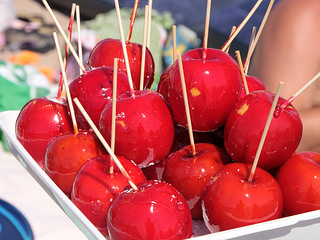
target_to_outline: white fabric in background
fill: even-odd
[[[69,218],[33,178],[22,166],[15,158],[12,154],[4,151],[2,145],[0,145],[0,198],[8,202],[18,209],[26,218],[31,226],[36,240],[55,240],[62,239],[71,240],[75,239],[78,240],[87,239],[84,235]]]

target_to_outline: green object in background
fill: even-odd
[[[50,95],[51,91],[51,86],[47,78],[43,74],[39,72],[35,66],[29,65],[16,65],[6,61],[0,61],[0,112],[10,110],[19,110],[30,100],[37,97]],[[0,131],[0,137],[5,149],[7,149],[6,145],[2,131]]]

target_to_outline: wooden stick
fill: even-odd
[[[281,105],[281,109],[283,109],[287,107],[290,103],[304,91],[320,77],[320,72],[319,72],[300,89],[293,95],[288,99]]]
[[[249,44],[248,53],[247,51],[247,56],[248,56],[250,51],[253,51],[253,43],[256,36],[256,27],[253,27],[250,40]],[[245,75],[249,74],[248,73],[250,61],[251,59],[246,58],[245,63],[244,65],[246,66],[245,71]]]
[[[257,2],[249,13],[239,26],[237,28],[230,38],[227,41],[223,46],[221,49],[221,50],[225,52],[225,50],[229,47],[231,43],[240,31],[248,21],[256,10],[260,4],[261,4],[262,0],[258,0]]]
[[[111,148],[112,152],[115,152],[115,134],[116,116],[116,107],[117,89],[117,84],[118,66],[118,59],[116,58],[114,58],[113,77],[113,88],[112,107],[112,116],[111,135]],[[114,169],[113,162],[111,162],[110,165],[110,173],[112,174]]]
[[[254,50],[259,39],[266,22],[269,15],[271,11],[272,7],[274,3],[274,0],[270,0],[270,2],[267,9],[265,14],[255,38],[253,44],[248,53],[247,59],[249,59],[249,61],[246,61],[244,68],[245,69],[247,68],[247,64],[249,64],[251,58]]]
[[[148,13],[148,24],[147,39],[147,46],[150,50],[150,45],[151,33],[152,17],[152,10],[153,0],[149,0],[148,4],[149,8]]]
[[[145,12],[144,27],[143,36],[142,53],[141,64],[140,81],[140,90],[143,90],[144,86],[144,78],[145,68],[146,50],[147,32],[148,31],[147,27],[148,23],[148,16],[149,8],[147,4],[145,7]]]
[[[249,45],[251,48],[251,44],[252,45],[254,40],[256,36],[256,32],[257,28],[254,26],[253,26],[250,39]]]
[[[137,10],[139,5],[139,0],[136,0],[134,5],[133,8],[131,15],[130,20],[129,30],[127,36],[127,41],[129,42],[131,40],[132,32],[134,24],[134,23],[136,19]]]
[[[235,32],[236,28],[236,26],[233,26],[230,33],[229,37],[231,37],[234,32]],[[225,52],[228,53],[229,53],[231,43],[228,48],[227,48]]]
[[[114,0],[115,4],[116,11],[117,15],[119,29],[123,52],[125,62],[127,73],[128,78],[129,82],[131,95],[134,97],[135,96],[134,92],[134,88],[133,83],[132,76],[129,63],[128,57],[125,40],[124,37],[122,22],[121,17],[119,4],[118,0]]]
[[[254,175],[258,162],[262,149],[264,143],[271,123],[271,121],[273,117],[274,111],[276,107],[280,94],[283,84],[283,82],[280,82],[274,99],[268,116],[267,121],[264,128],[258,147],[254,160],[250,173],[248,180],[248,182],[252,182]]]
[[[208,41],[209,26],[210,18],[211,4],[211,0],[207,0],[206,16],[205,25],[203,41],[203,45],[202,60],[205,61],[206,61],[206,57]]]
[[[77,98],[75,98],[74,101],[81,112],[101,142],[105,148],[116,164],[119,169],[126,179],[132,188],[136,191],[138,190],[137,186],[134,183],[128,173],[123,166],[109,146],[107,142],[105,140],[102,135],[97,128],[85,110]]]
[[[174,63],[177,59],[177,38],[176,29],[176,25],[173,25],[172,28],[172,32],[173,48],[173,61]]]
[[[250,92],[249,91],[247,82],[243,67],[242,61],[239,49],[237,52],[236,50],[236,54],[239,66],[241,73],[244,86],[246,94],[247,96]]]
[[[69,41],[60,24],[56,18],[52,10],[46,0],[42,0],[42,1],[47,9],[52,18],[56,25],[59,31],[63,37],[65,41],[73,55],[75,59],[84,73],[87,71],[81,62],[70,41]]]
[[[190,109],[189,106],[187,93],[185,81],[183,67],[181,56],[181,53],[178,53],[178,57],[179,69],[182,87],[184,102],[185,107],[189,133],[190,143],[192,155],[194,156],[196,155],[196,151],[195,146],[193,133],[191,121]]]
[[[60,67],[61,69],[64,82],[64,84],[66,91],[69,107],[72,120],[73,124],[74,133],[76,134],[79,132],[75,115],[72,101],[68,85],[66,74],[64,67],[64,64],[62,59],[60,46],[58,40],[57,33],[55,32],[53,32],[54,42],[55,40],[56,49],[58,54],[58,58],[60,63]]]
[[[80,11],[80,7],[78,4],[76,7],[77,26],[78,42],[78,54],[80,62],[83,64],[83,55],[82,48],[81,31],[81,26]],[[84,73],[83,72],[81,68],[80,69],[80,74]]]
[[[118,59],[116,58],[114,58],[114,63],[113,80],[113,89],[112,106],[112,121],[111,138],[111,149],[114,153],[115,147],[115,125],[116,107],[117,89],[117,84],[118,66]]]

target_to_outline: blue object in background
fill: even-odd
[[[18,209],[17,209],[6,201],[0,199],[0,239],[3,240],[33,240],[34,238],[32,230],[27,220]]]

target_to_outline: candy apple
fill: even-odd
[[[276,180],[266,171],[258,167],[255,172],[252,183],[248,181],[251,165],[240,163],[230,163],[221,168],[210,181],[206,186],[202,196],[202,203],[203,215],[205,224],[210,232],[221,231],[253,224],[275,219],[281,217],[283,208],[283,203],[281,190]]]
[[[218,130],[213,132],[193,132],[194,142],[197,143],[210,143],[224,149],[223,140],[221,134],[218,134]],[[173,143],[169,154],[177,151],[186,146],[190,144],[190,140],[188,131],[186,128],[175,125],[175,135]],[[146,176],[147,180],[162,180],[162,175],[164,171],[167,160],[167,156],[158,162],[142,168],[142,169]]]
[[[242,81],[240,69],[234,59],[227,54],[217,49],[207,49],[207,56],[205,60],[202,59],[202,49],[193,49],[182,55],[182,61],[187,92],[193,129],[195,131],[212,131],[220,127],[224,124],[228,114],[238,100],[240,94]],[[171,78],[168,84],[168,91],[172,112],[175,120],[182,126],[187,126],[187,122],[184,105],[184,100],[182,92],[181,80],[178,63],[173,66]]]
[[[265,124],[275,95],[268,91],[255,91],[241,99],[234,107],[229,114],[224,127],[224,141],[226,150],[231,158],[238,162],[253,163]],[[289,105],[278,113],[280,114],[274,114],[259,158],[258,166],[267,170],[277,168],[292,156],[299,144],[302,134],[302,123],[298,113],[292,105]],[[276,111],[278,112],[280,105],[286,101],[280,97],[277,104]]]
[[[121,71],[127,74],[126,66],[125,64],[122,45],[120,40],[111,38],[107,38],[98,42],[96,46],[92,49],[87,62],[88,67],[91,69],[104,66],[113,66],[114,62],[114,58],[118,58],[118,66]],[[141,44],[134,43],[127,41],[126,46],[130,68],[132,76],[133,83],[136,88],[139,88],[140,84],[140,79],[142,56],[142,50],[143,48]],[[155,69],[153,56],[152,55],[148,48],[146,48],[145,66],[144,79],[144,84],[145,88],[150,88],[154,80],[154,73]]]
[[[281,166],[277,173],[276,178],[282,191],[284,203],[284,215],[292,215],[320,209],[320,154],[315,152],[302,152],[294,155]]]
[[[49,142],[55,137],[65,132],[73,131],[73,124],[69,115],[66,103],[64,99],[57,100],[55,97],[40,97],[31,100],[22,108],[17,118],[15,125],[15,131],[18,141],[20,142],[42,169],[44,169],[45,157],[45,153]]]
[[[262,90],[266,90],[266,88],[264,84],[259,78],[252,76],[246,75],[246,80],[249,92],[250,93],[254,91]],[[240,98],[242,98],[247,95],[245,89],[244,84],[242,84],[242,88],[240,96]]]
[[[133,96],[128,93],[124,93],[117,96],[115,134],[115,154],[134,161],[140,167],[145,167],[152,163],[158,162],[162,158],[166,156],[169,152],[174,138],[174,128],[172,116],[163,98],[158,92],[150,90],[144,90],[140,91],[135,91]],[[110,144],[111,134],[112,110],[112,102],[108,102],[103,111],[102,111],[99,125],[101,133],[104,137]]]
[[[155,181],[147,181],[143,183],[137,184],[138,189],[136,192],[132,189],[121,192],[116,198],[111,205],[108,212],[107,223],[110,239],[119,239],[123,240],[132,239],[147,239],[151,240],[166,239],[184,239],[192,237],[192,221],[190,211],[186,202],[182,195],[173,187],[165,182]]]
[[[112,99],[113,79],[114,70],[113,67],[98,67],[100,68],[95,68],[81,75],[75,79],[69,84],[70,94],[72,99],[76,98],[80,101],[87,112],[96,126],[98,126],[101,112],[108,101]],[[123,93],[131,90],[130,88],[127,75],[121,72],[117,72],[117,94]],[[75,112],[77,120],[81,128],[87,129],[91,128],[78,108],[75,105]]]
[[[202,219],[202,213],[200,197],[206,184],[208,183],[210,179],[224,164],[224,163],[229,161],[229,157],[224,150],[212,144],[204,143],[195,144],[196,153],[195,157],[192,153],[190,145],[184,147],[168,156],[167,161],[163,175],[163,180],[175,187],[185,198],[191,211],[192,218],[198,220]]]
[[[170,101],[169,102],[168,85],[170,80],[170,76],[172,71],[172,65],[166,68],[161,75],[157,86],[157,92],[159,92],[163,97],[167,103],[168,105]]]
[[[119,169],[113,162],[113,161],[109,155],[102,155],[95,157],[85,163],[81,168],[75,177],[72,189],[71,196],[72,201],[103,235],[107,236],[106,218],[108,209],[115,197],[129,185],[127,180],[123,175]],[[144,174],[138,166],[132,162],[120,156],[116,156],[135,184],[136,184],[146,181]],[[113,172],[109,171],[113,165]]]
[[[72,132],[65,133],[53,139],[48,145],[47,150],[45,156],[45,171],[47,174],[65,194],[69,197],[72,189],[72,185],[75,177],[77,173],[84,163],[95,156],[107,153],[102,144],[93,132],[84,130],[80,130],[76,135]]]

